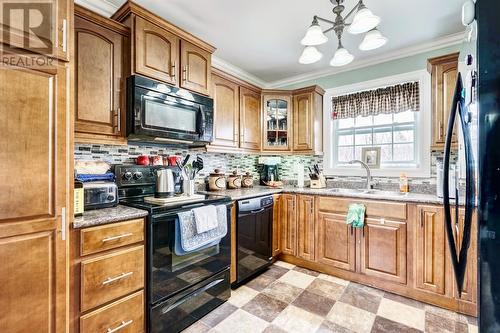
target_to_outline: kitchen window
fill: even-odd
[[[380,147],[380,168],[371,170],[373,175],[378,176],[397,177],[403,172],[409,176],[426,177],[430,176],[430,87],[428,73],[424,71],[419,71],[410,73],[366,82],[359,84],[332,89],[325,94],[325,106],[330,106],[325,108],[325,174],[330,175],[361,176],[366,172],[357,165],[347,163],[354,159],[362,160],[362,148],[367,147]],[[420,107],[419,111],[408,110],[395,113],[385,113],[336,119],[332,115],[331,101],[334,96],[339,96],[386,87],[392,84],[400,84],[409,81],[415,81],[419,83],[420,97]]]

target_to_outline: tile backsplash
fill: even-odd
[[[199,175],[200,181],[217,167],[227,173],[237,169],[240,173],[250,172],[257,181],[259,174],[258,154],[240,154],[210,153],[193,150],[181,149],[152,145],[132,145],[125,146],[90,144],[75,144],[75,160],[101,160],[113,164],[134,164],[136,156],[143,155],[158,155],[162,156],[177,155],[185,156],[189,153],[193,159],[198,155],[204,159],[204,168]],[[323,157],[306,155],[283,155],[280,167],[280,178],[288,183],[293,184],[296,179],[296,164],[301,163],[306,167],[318,163],[322,169]],[[435,151],[431,152],[431,177],[425,178],[409,178],[410,191],[420,193],[429,193],[434,194],[436,190],[436,164],[442,157],[442,152]],[[364,186],[364,179],[359,177],[333,176],[328,178],[328,187],[335,187],[359,188]],[[387,190],[399,190],[399,176],[393,177],[373,177],[376,182],[375,188]],[[306,170],[304,179],[308,180],[308,171]],[[457,159],[453,156],[452,161]]]

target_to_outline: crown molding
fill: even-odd
[[[107,17],[109,17],[116,12],[121,5],[123,1],[115,0],[75,0],[75,3],[93,11]]]
[[[316,79],[327,76],[340,73],[354,70],[382,63],[431,51],[459,44],[464,40],[464,33],[460,32],[442,37],[431,41],[405,48],[393,51],[388,53],[351,63],[352,64],[339,68],[333,68],[331,67],[317,71],[307,73],[267,83],[266,88],[277,88],[295,84],[310,80]]]
[[[369,59],[356,61],[346,66],[339,68],[334,68],[330,67],[323,69],[289,77],[284,79],[267,82],[235,65],[215,56],[212,56],[212,66],[261,88],[272,89],[297,84],[305,81],[312,80],[331,75],[354,70],[394,60],[459,44],[464,40],[464,33],[460,32],[449,35],[427,42],[376,56]],[[122,0],[75,0],[75,3],[87,8],[104,16],[109,17],[116,12],[123,2]]]
[[[247,82],[257,86],[260,88],[264,88],[268,83],[264,81],[256,76],[220,58],[212,55],[212,66],[240,79]]]

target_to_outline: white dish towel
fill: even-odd
[[[215,205],[208,205],[201,207],[192,209],[196,225],[196,230],[198,234],[209,231],[214,229],[218,227],[217,212]]]

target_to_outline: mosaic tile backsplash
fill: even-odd
[[[192,159],[198,155],[204,159],[204,168],[199,174],[198,182],[202,182],[216,167],[228,173],[236,169],[241,173],[250,172],[257,182],[259,174],[258,154],[234,154],[210,153],[193,150],[185,150],[153,145],[134,145],[124,146],[89,144],[75,144],[75,160],[101,160],[113,164],[134,164],[136,156],[143,155],[158,155],[162,156],[177,155],[185,156],[189,153]],[[301,163],[306,167],[318,163],[322,169],[323,161],[322,156],[294,155],[283,155],[280,167],[280,178],[288,184],[293,184],[296,180],[296,164]],[[427,193],[434,194],[436,190],[436,164],[442,157],[442,152],[434,151],[431,155],[431,178],[409,178],[410,191],[418,193]],[[328,187],[362,188],[366,182],[362,177],[328,176]],[[373,177],[376,182],[375,188],[386,190],[399,190],[399,176],[397,177]],[[308,180],[308,171],[306,170],[304,179]]]

